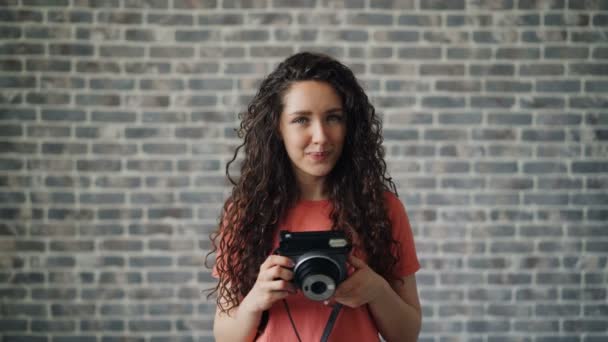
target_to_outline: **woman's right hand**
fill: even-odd
[[[260,313],[270,308],[274,302],[285,298],[290,294],[296,293],[297,289],[291,282],[293,275],[291,268],[294,266],[292,260],[284,256],[274,255],[270,255],[261,265],[256,282],[242,302],[239,309],[254,313]]]

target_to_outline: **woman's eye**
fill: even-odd
[[[309,120],[305,117],[300,117],[295,119],[291,122],[295,123],[299,123],[300,124],[305,123]]]
[[[340,115],[332,115],[328,117],[328,120],[333,121],[342,121],[343,117]]]

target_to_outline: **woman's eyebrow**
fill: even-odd
[[[288,115],[311,115],[312,113],[311,111],[305,110],[298,110],[300,111],[295,111]],[[324,113],[328,114],[326,113],[342,112],[342,108],[333,108],[328,110]]]

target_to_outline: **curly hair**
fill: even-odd
[[[217,231],[211,234],[212,250],[207,256],[217,252],[215,267],[219,280],[215,288],[211,289],[208,297],[217,294],[217,304],[222,312],[227,312],[238,306],[254,285],[260,266],[272,251],[274,238],[278,231],[278,224],[289,208],[297,202],[300,194],[289,158],[279,133],[279,119],[284,107],[283,99],[290,86],[296,82],[313,80],[327,83],[333,87],[341,99],[346,118],[346,135],[342,154],[331,172],[327,175],[325,185],[329,200],[333,206],[331,213],[332,229],[344,231],[349,239],[368,256],[370,267],[386,279],[398,280],[395,269],[398,259],[398,242],[392,238],[391,227],[385,204],[385,191],[391,191],[397,195],[396,186],[388,175],[382,146],[381,123],[367,96],[350,69],[338,61],[328,56],[316,53],[302,52],[289,57],[264,79],[245,112],[238,115],[241,120],[238,136],[243,142],[235,151],[232,159],[226,164],[226,175],[234,187],[229,197],[224,204]],[[229,169],[243,146],[245,153],[238,180],[232,179]]]

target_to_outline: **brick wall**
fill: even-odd
[[[200,295],[213,281],[202,264],[227,186],[222,169],[239,141],[234,132],[237,112],[244,109],[260,80],[284,57],[301,50],[324,51],[344,61],[356,71],[383,117],[387,159],[413,223],[422,269],[417,276],[425,317],[420,341],[604,341],[607,334],[608,157],[608,0],[380,0],[329,1],[325,0],[125,0],[2,0],[0,16],[0,341],[210,341],[214,306]]]

